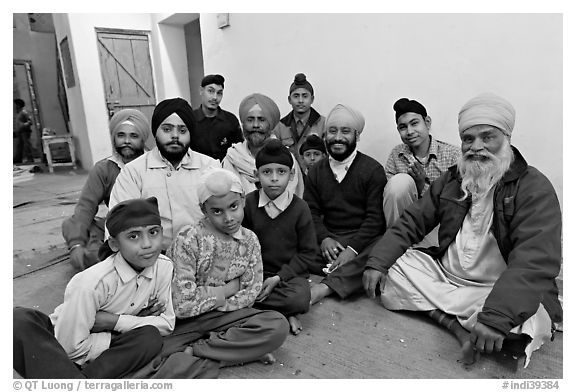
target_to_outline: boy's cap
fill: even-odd
[[[291,168],[293,167],[293,160],[292,155],[287,147],[286,148],[280,140],[270,138],[256,155],[255,160],[255,165],[257,169],[264,165],[272,163],[281,164]]]
[[[204,87],[211,84],[215,84],[220,86],[224,89],[224,82],[225,80],[223,76],[218,74],[212,74],[204,76],[201,82],[201,87]]]
[[[202,204],[212,196],[223,196],[230,192],[240,193],[240,195],[244,195],[244,190],[240,178],[235,174],[228,170],[221,168],[214,168],[212,167],[208,169],[201,175],[197,189],[197,194],[200,205]]]
[[[113,207],[108,213],[106,219],[106,226],[109,232],[110,236],[115,237],[120,233],[130,228],[135,227],[153,225],[161,225],[161,220],[158,208],[158,202],[155,196],[145,199],[131,199],[123,201]]]
[[[407,98],[402,98],[397,100],[393,106],[394,111],[395,109],[395,114],[396,124],[398,121],[399,117],[408,112],[419,114],[424,118],[427,117],[427,113],[426,109],[422,104],[415,100],[410,100]]]
[[[302,155],[308,150],[317,150],[326,153],[326,151],[325,146],[323,141],[319,136],[315,134],[308,135],[305,141],[301,146],[299,150],[300,155]]]

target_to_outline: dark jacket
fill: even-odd
[[[555,279],[559,273],[562,259],[561,248],[561,211],[555,191],[549,180],[538,170],[528,165],[517,149],[513,148],[515,158],[511,166],[497,185],[494,194],[494,215],[492,231],[508,267],[497,280],[478,317],[479,321],[504,333],[521,324],[537,312],[540,302],[544,305],[552,320],[556,322],[562,321],[562,309],[558,299],[558,290]],[[456,165],[452,167],[436,180],[422,198],[411,205],[387,232],[374,248],[365,267],[385,272],[413,244],[423,239],[426,234],[439,224],[439,246],[421,250],[436,259],[440,259],[454,240],[471,205],[471,198],[458,202],[464,193],[460,190],[461,180]]]

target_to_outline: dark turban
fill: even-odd
[[[299,150],[300,155],[302,155],[308,150],[315,150],[320,151],[324,153],[326,153],[326,151],[325,146],[323,141],[319,136],[315,134],[312,134],[307,137],[305,141],[301,146]]]
[[[201,82],[201,87],[204,87],[211,84],[215,84],[220,86],[224,89],[224,82],[225,80],[223,76],[218,74],[213,74],[209,75],[205,75]]]
[[[290,168],[294,167],[293,166],[293,160],[292,155],[287,147],[285,147],[281,141],[277,139],[269,139],[256,155],[255,160],[255,165],[257,169],[264,165],[268,164],[273,163],[284,165]]]
[[[115,237],[120,233],[131,228],[143,226],[156,225],[161,225],[161,221],[158,208],[158,203],[156,197],[152,197],[145,199],[132,199],[123,201],[112,208],[108,213],[106,219],[106,226],[111,237]]]
[[[299,74],[296,74],[293,82],[291,85],[289,90],[290,94],[296,89],[301,88],[303,88],[309,91],[312,96],[314,95],[314,90],[311,84],[307,81],[306,76],[306,75],[302,73],[297,73]]]
[[[151,127],[152,133],[155,137],[158,128],[166,118],[175,113],[181,118],[192,135],[195,128],[195,122],[192,108],[185,99],[179,98],[166,99],[157,104],[152,115]]]
[[[408,112],[422,115],[423,119],[427,117],[427,112],[425,107],[416,100],[410,100],[406,98],[402,98],[397,100],[393,106],[394,111],[395,109],[395,114],[396,124],[398,121],[399,117]]]
[[[262,109],[266,118],[270,124],[271,131],[278,123],[280,119],[280,112],[278,107],[274,101],[270,98],[262,94],[257,93],[253,93],[242,100],[239,107],[239,113],[240,121],[243,123],[245,120],[248,112],[254,105],[258,104]]]

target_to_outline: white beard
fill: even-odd
[[[461,188],[465,195],[459,200],[465,200],[470,193],[475,198],[480,198],[486,195],[490,190],[504,175],[509,168],[514,158],[514,155],[510,145],[510,141],[506,139],[500,150],[495,155],[486,151],[479,154],[469,151],[461,157],[458,163],[458,169],[462,179]],[[481,160],[475,159],[471,159],[471,156],[477,156],[479,155],[486,158]]]

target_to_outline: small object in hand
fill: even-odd
[[[332,265],[332,263],[330,263],[326,264],[326,267],[321,270],[326,274],[330,274],[328,273],[332,272],[330,269]]]

